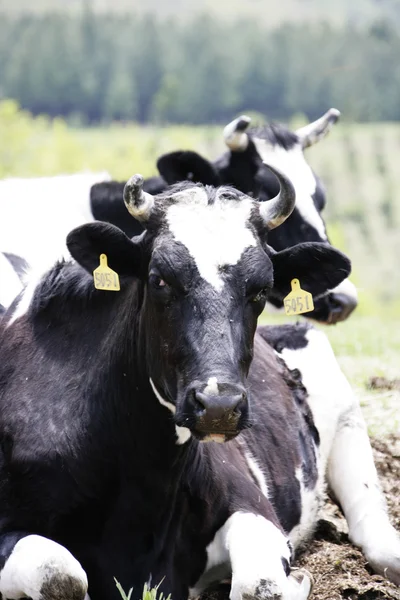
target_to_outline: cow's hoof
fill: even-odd
[[[311,595],[314,584],[313,578],[310,572],[305,569],[300,568],[298,569],[291,569],[291,572],[288,578],[289,583],[294,589],[295,593],[295,597],[301,600],[307,600]]]
[[[377,573],[385,577],[398,586],[400,586],[400,537],[397,531],[389,524],[385,526],[376,527],[372,535],[370,531],[367,544],[362,544],[362,549],[365,556],[372,569]]]
[[[86,596],[87,588],[84,581],[70,575],[61,574],[57,573],[50,576],[51,577],[43,582],[40,592],[40,600],[84,600]]]

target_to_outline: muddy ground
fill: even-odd
[[[315,580],[315,584],[312,596],[313,600],[371,600],[388,599],[400,600],[400,589],[379,576],[372,574],[361,552],[354,547],[348,542],[346,522],[335,505],[328,501],[324,518],[320,521],[315,540],[304,555],[299,558],[297,566],[303,566],[311,572]],[[400,532],[400,436],[391,435],[382,440],[372,439],[375,461],[385,494],[392,522]]]
[[[400,589],[379,576],[373,574],[360,551],[349,543],[347,533],[347,523],[336,506],[328,500],[317,530],[315,539],[305,552],[298,558],[296,566],[303,566],[313,575],[314,581],[312,600],[400,600]],[[391,434],[380,440],[372,439],[375,461],[387,501],[392,523],[400,532],[400,435]],[[229,586],[221,586],[214,591],[202,595],[202,600],[229,600]]]

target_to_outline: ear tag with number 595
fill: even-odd
[[[284,298],[284,302],[285,314],[289,316],[302,314],[314,310],[313,299],[311,293],[304,290],[300,287],[300,283],[298,279],[293,279],[291,282],[292,291]]]
[[[120,286],[119,277],[117,273],[108,267],[107,258],[106,254],[100,254],[100,266],[96,268],[93,272],[94,281],[94,285],[96,289],[107,291],[120,291]]]

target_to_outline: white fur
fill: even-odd
[[[302,375],[302,379],[308,393],[308,402],[311,408],[316,426],[319,432],[321,440],[320,451],[321,469],[324,473],[336,431],[339,418],[353,400],[353,394],[350,386],[339,366],[327,337],[322,331],[313,328],[306,332],[307,346],[298,350],[283,349],[281,355],[290,369],[299,369]]]
[[[274,525],[262,516],[244,512],[236,512],[230,517],[216,534],[213,540],[207,549],[207,564],[205,572],[192,591],[191,595],[199,593],[213,581],[213,577],[219,578],[229,575],[229,566],[232,571],[232,583],[230,596],[231,600],[241,600],[246,597],[259,598],[282,598],[282,600],[307,599],[310,589],[310,585],[308,581],[300,583],[286,576],[282,562],[282,557],[290,563],[290,552],[285,535]],[[257,588],[262,587],[262,592]]]
[[[258,462],[248,449],[245,449],[244,455],[250,471],[252,474],[258,486],[265,497],[269,498],[269,493],[268,486],[265,474],[262,468]]]
[[[181,445],[187,442],[191,436],[191,432],[188,428],[175,425],[177,440],[176,444]],[[149,378],[150,383],[154,393],[156,397],[162,406],[166,407],[172,414],[176,414],[176,407],[171,403],[162,398],[155,385],[151,378]]]
[[[337,287],[331,290],[331,293],[335,293],[342,294],[347,296],[351,299],[356,302],[358,301],[358,295],[357,290],[355,286],[349,279],[346,279],[340,283]]]
[[[94,220],[90,207],[90,189],[95,183],[110,180],[109,173],[86,173],[27,179],[7,179],[0,181],[0,251],[13,253],[26,259],[33,268],[48,269],[61,257],[70,257],[65,244],[67,234],[75,227]]]
[[[0,574],[0,592],[4,598],[15,600],[25,597],[29,597],[33,600],[40,600],[41,596],[40,592],[44,583],[52,577],[58,575],[68,575],[79,581],[87,591],[88,584],[86,574],[79,563],[66,548],[51,540],[37,535],[30,535],[18,541]]]
[[[253,139],[257,150],[263,161],[280,170],[291,180],[296,192],[296,206],[304,220],[312,226],[318,233],[322,240],[327,240],[326,232],[324,223],[315,205],[312,197],[316,189],[316,181],[311,168],[306,161],[300,144],[297,144],[288,150],[277,144],[271,144],[267,140],[254,137]]]
[[[217,395],[219,394],[218,383],[217,377],[212,377],[208,379],[207,386],[206,386],[203,391],[204,394],[209,395]]]
[[[248,226],[248,222],[254,203],[249,197],[238,202],[223,199],[218,193],[214,204],[208,205],[207,195],[204,189],[194,188],[179,197],[184,199],[169,207],[166,213],[166,219],[173,237],[185,246],[195,262],[201,277],[214,287],[217,291],[222,292],[224,281],[220,273],[220,268],[226,265],[236,265],[247,247],[256,246],[257,242],[252,232]]]
[[[7,258],[0,251],[0,304],[7,308],[22,290],[23,286],[16,272]]]
[[[31,271],[26,275],[25,280],[25,287],[19,295],[17,303],[13,313],[9,315],[9,319],[7,323],[7,327],[11,326],[16,320],[26,314],[28,311],[37,287],[39,284],[46,270],[43,271],[40,270],[36,271]]]
[[[299,524],[294,527],[290,532],[290,539],[294,547],[297,548],[311,539],[315,529],[324,497],[325,479],[325,475],[318,466],[318,478],[315,486],[311,489],[307,489],[304,483],[303,471],[299,467],[296,471],[296,477],[300,483],[301,501],[301,515]]]

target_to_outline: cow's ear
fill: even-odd
[[[128,238],[120,229],[110,224],[101,222],[93,222],[81,226],[71,231],[67,237],[67,247],[73,258],[87,271],[91,274],[100,264],[100,255],[104,253],[107,257],[108,266],[112,269],[117,272],[120,277],[136,277],[140,276],[141,268],[141,245],[137,238],[133,241]]]
[[[177,151],[161,156],[156,163],[160,174],[169,185],[182,181],[188,180],[206,185],[219,185],[219,176],[214,166],[208,161],[195,152],[191,151]]]
[[[323,295],[337,286],[350,274],[351,268],[350,260],[341,252],[326,244],[322,243],[306,242],[273,254],[271,258],[274,269],[274,282],[273,295],[283,299],[291,290],[291,280],[295,278],[299,279],[301,288],[309,292],[315,297]]]

